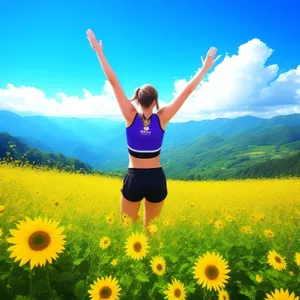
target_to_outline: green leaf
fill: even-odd
[[[74,265],[76,265],[76,266],[81,264],[82,263],[84,259],[82,258],[78,258],[74,261]]]
[[[142,282],[148,282],[149,280],[149,278],[144,274],[138,274],[136,277],[136,279]]]
[[[185,263],[182,265],[181,266],[179,270],[180,273],[185,269],[191,266],[189,265],[191,264]]]
[[[120,284],[124,286],[128,286],[132,280],[131,276],[129,276],[129,275],[125,273],[125,275],[124,273],[120,279]]]
[[[82,279],[81,281],[77,282],[75,286],[74,291],[75,295],[79,298],[77,299],[83,299],[85,297],[87,288],[85,283]]]
[[[7,272],[8,273],[6,273],[2,275],[0,275],[1,282],[2,281],[3,281],[11,275]]]
[[[192,293],[190,294],[195,293],[193,292],[197,289],[195,288],[196,287],[186,286],[186,288],[185,288],[187,292]]]
[[[172,263],[176,263],[178,260],[178,258],[176,256],[172,255],[170,255],[169,258],[171,259]]]
[[[240,291],[240,295],[241,294],[245,295],[251,299],[255,300],[256,290],[254,286],[243,286]]]
[[[57,274],[55,278],[53,278],[53,282],[54,281],[58,283],[71,283],[77,280],[76,279],[76,278],[73,273],[65,272],[63,273]]]
[[[13,299],[16,300],[36,300],[33,298],[28,296],[24,296],[18,295]]]
[[[156,282],[155,282],[151,290],[151,293],[152,295],[155,290],[160,288],[160,285]]]
[[[109,262],[110,262],[111,258],[109,256],[105,256],[102,260],[102,263],[105,264]]]
[[[49,289],[47,279],[41,279],[33,283],[32,290],[32,292],[34,296],[38,296],[44,293],[47,293],[48,289]]]

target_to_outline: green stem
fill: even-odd
[[[33,281],[33,277],[32,279],[33,275],[32,272],[33,274],[33,270],[30,270],[30,298],[34,297],[33,296],[32,293]]]
[[[49,273],[49,269],[47,265],[46,268],[46,274],[48,285],[49,292],[50,296],[49,300],[53,299],[52,298],[52,289],[50,277]]]

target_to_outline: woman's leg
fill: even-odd
[[[138,214],[140,207],[141,201],[135,202],[130,201],[126,199],[122,194],[121,197],[121,215],[122,217],[124,213],[128,215],[129,217],[133,219],[133,223],[136,223],[138,219]]]
[[[144,228],[147,227],[154,218],[159,217],[160,214],[162,209],[163,203],[164,205],[164,200],[158,203],[154,203],[150,202],[145,199],[144,206]]]

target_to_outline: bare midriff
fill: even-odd
[[[153,158],[143,159],[134,157],[129,154],[129,163],[128,168],[156,168],[161,167],[160,158],[160,156],[155,157]]]

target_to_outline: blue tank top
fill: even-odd
[[[160,152],[162,145],[165,131],[162,129],[159,118],[154,112],[150,117],[150,122],[148,126],[148,130],[144,130],[144,124],[141,116],[137,113],[134,118],[132,124],[126,128],[126,133],[127,145],[129,153],[133,156],[139,158],[152,158],[158,156]]]

